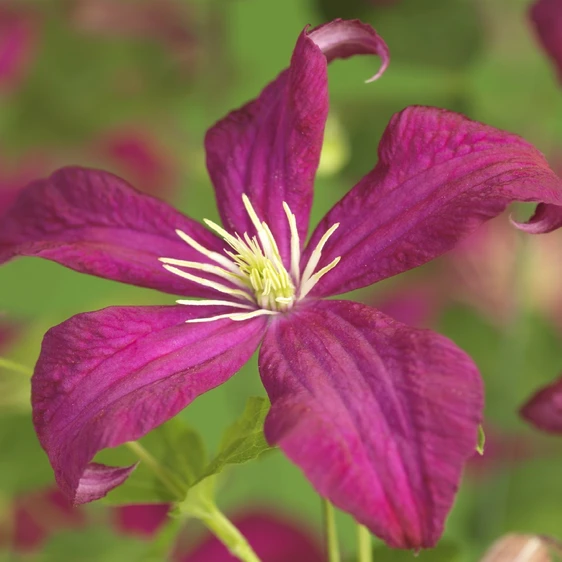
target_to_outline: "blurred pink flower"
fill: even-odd
[[[15,199],[19,191],[38,176],[48,171],[47,158],[40,154],[31,152],[15,157],[7,155],[5,150],[2,150],[0,157],[0,215],[4,213]]]
[[[171,507],[167,504],[147,504],[143,505],[130,505],[118,506],[112,509],[114,527],[119,534],[132,535],[143,538],[151,538],[162,526],[166,522],[168,512]]]
[[[520,235],[517,229],[508,221],[506,216],[501,216],[483,225],[480,229],[459,244],[455,249],[445,256],[442,262],[446,275],[440,280],[443,294],[450,299],[460,301],[474,307],[492,323],[504,325],[510,322],[513,317],[518,299],[523,298],[526,306],[539,312],[562,328],[562,294],[559,289],[559,280],[562,275],[562,260],[552,258],[562,251],[562,233],[554,232],[547,236],[525,237],[524,263],[517,272],[516,254],[520,250],[519,243]],[[524,286],[523,292],[516,286],[516,280]]]
[[[562,434],[562,375],[559,378],[550,384],[539,389],[522,407],[520,413],[523,418],[539,429],[551,433]]]
[[[164,45],[181,64],[187,68],[192,66],[198,55],[197,50],[198,42],[194,32],[192,17],[186,2],[180,2],[176,0],[144,0],[133,2],[115,2],[115,0],[73,0],[70,4],[69,18],[75,27],[85,32],[102,36],[112,36],[150,39]]]
[[[530,18],[538,38],[541,44],[553,63],[557,71],[559,79],[562,80],[562,0],[537,0],[532,5],[529,12]]]
[[[170,196],[178,182],[178,167],[168,151],[157,141],[156,137],[143,130],[129,128],[124,128],[103,134],[94,144],[93,148],[94,156],[98,157],[105,167],[128,181],[142,191],[161,198],[165,198]]]
[[[86,517],[83,508],[74,508],[58,488],[53,487],[44,490],[28,493],[19,497],[14,501],[11,516],[11,522],[0,527],[0,545],[9,545],[16,552],[24,552],[37,551],[48,539],[50,535],[60,530],[82,528],[86,523]]]
[[[303,530],[302,526],[266,513],[253,513],[237,518],[233,521],[236,526],[246,538],[262,562],[323,562],[324,558],[320,546],[310,533]],[[231,555],[223,545],[214,537],[210,537],[189,554],[180,557],[179,562],[233,562],[238,559]]]
[[[17,88],[23,80],[34,57],[38,33],[38,21],[29,8],[21,6],[22,2],[4,2],[0,7],[0,91],[11,91]]]

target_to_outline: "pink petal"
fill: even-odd
[[[168,519],[169,504],[148,504],[144,505],[129,505],[116,507],[113,511],[114,513],[115,526],[118,532],[125,535],[133,535],[145,538],[149,538],[153,537]]]
[[[562,376],[555,381],[539,390],[531,397],[521,409],[521,416],[536,427],[544,431],[552,433],[562,433]]]
[[[537,0],[532,5],[530,9],[529,14],[539,40],[543,48],[551,59],[556,68],[559,77],[562,81],[562,2],[559,0]]]
[[[291,460],[299,465],[319,493],[350,514],[393,547],[417,549],[433,547],[441,535],[445,519],[452,505],[465,461],[472,456],[477,442],[477,429],[482,417],[483,391],[481,379],[472,360],[449,340],[433,332],[408,327],[367,306],[347,301],[317,301],[273,322],[264,340],[260,356],[260,372],[272,405],[264,427],[268,441],[279,445]]]
[[[133,467],[118,468],[89,463],[99,450],[138,439],[179,412],[199,395],[225,382],[248,360],[260,341],[266,321],[263,317],[244,322],[222,320],[206,323],[186,324],[186,319],[228,312],[224,307],[116,307],[78,315],[51,329],[46,335],[32,381],[33,418],[38,437],[50,460],[58,483],[65,495],[78,504],[103,497],[107,492],[124,481]]]
[[[175,229],[182,230],[211,250],[222,252],[222,242],[206,229],[159,200],[140,193],[118,177],[103,171],[78,168],[63,168],[47,179],[35,182],[22,191],[16,202],[0,222],[0,264],[16,256],[36,256],[55,261],[77,271],[175,294],[216,298],[216,291],[204,287],[172,274],[164,269],[157,258],[166,257],[195,261],[205,261],[204,256],[192,249],[177,236]]]
[[[548,212],[531,221],[534,233],[547,232],[559,227],[562,222],[562,182],[550,168],[541,153],[519,137],[470,120],[459,114],[428,107],[410,107],[393,117],[382,138],[379,148],[379,163],[323,219],[314,233],[303,257],[304,264],[326,230],[335,223],[341,224],[327,243],[318,267],[325,266],[338,256],[342,256],[341,262],[313,289],[311,295],[322,296],[347,292],[424,264],[451,249],[461,240],[486,221],[501,213],[513,201],[535,201],[550,204]]]
[[[284,520],[266,513],[254,513],[233,519],[233,522],[248,541],[262,562],[323,562],[324,558],[317,542],[312,539],[311,535],[304,532],[300,524]],[[224,546],[214,537],[210,537],[190,554],[184,557],[180,558],[180,562],[233,562],[239,559],[230,554]]]
[[[207,154],[207,166],[215,188],[218,207],[226,229],[240,233],[254,231],[242,203],[241,194],[247,194],[261,219],[269,225],[279,245],[282,255],[288,258],[290,234],[282,203],[286,202],[296,216],[301,241],[305,240],[307,234],[314,176],[318,165],[328,107],[327,72],[327,61],[359,54],[378,54],[383,60],[383,65],[374,78],[384,71],[388,62],[387,46],[371,27],[356,20],[348,21],[337,20],[309,31],[305,29],[299,37],[289,67],[264,89],[259,97],[220,121],[208,131],[205,143]]]

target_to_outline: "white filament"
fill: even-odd
[[[223,306],[248,310],[244,312],[235,311],[209,317],[190,319],[188,323],[208,322],[227,318],[234,321],[242,321],[261,316],[274,315],[290,310],[298,300],[305,298],[322,277],[338,264],[342,257],[337,257],[328,265],[315,272],[325,245],[340,224],[335,224],[324,233],[311,255],[301,275],[300,264],[301,259],[300,242],[296,219],[286,202],[282,204],[287,218],[290,234],[290,273],[285,267],[276,241],[268,225],[260,220],[248,197],[243,193],[242,200],[249,217],[256,230],[257,236],[250,237],[247,232],[242,235],[230,233],[212,221],[204,219],[206,225],[225,240],[232,250],[226,250],[224,255],[207,249],[181,230],[176,230],[176,234],[192,248],[216,264],[163,257],[159,259],[167,271],[193,282],[233,298],[235,300],[177,300],[178,304],[190,306]],[[233,287],[192,274],[180,268],[209,273],[230,283]]]

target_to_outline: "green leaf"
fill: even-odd
[[[95,460],[110,465],[121,466],[140,461],[137,468],[123,485],[110,492],[104,501],[111,504],[167,502],[181,500],[191,485],[198,479],[207,463],[207,456],[204,445],[198,433],[186,425],[180,418],[176,417],[157,428],[139,441],[135,446],[139,445],[150,460],[145,457],[141,459],[126,446],[122,446],[116,449],[102,451]],[[164,482],[172,482],[174,490]]]
[[[269,410],[269,403],[267,399],[260,397],[250,397],[247,402],[242,416],[237,420],[226,430],[220,445],[219,452],[202,473],[202,477],[206,477],[220,473],[226,465],[242,464],[257,458],[267,451],[273,449],[267,443],[264,436],[263,429],[265,418]]]

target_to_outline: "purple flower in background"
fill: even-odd
[[[538,390],[525,404],[521,409],[521,416],[537,428],[550,433],[562,433],[562,376],[550,384]]]
[[[233,519],[237,527],[248,541],[262,562],[322,562],[324,557],[318,544],[308,535],[291,523],[265,513],[253,513]],[[217,538],[210,537],[188,555],[178,557],[179,562],[231,562],[237,560]]]
[[[529,12],[531,20],[533,23],[539,40],[554,64],[558,73],[558,77],[562,80],[562,0],[537,0],[531,7]]]
[[[10,91],[18,87],[24,77],[33,58],[38,32],[38,22],[29,9],[18,6],[19,2],[8,2],[0,8],[0,91]]]
[[[169,504],[137,504],[133,505],[128,505],[118,506],[112,509],[114,527],[120,534],[136,536],[142,538],[150,539],[158,532],[168,519]]]
[[[185,408],[194,398],[228,380],[260,346],[259,372],[272,404],[265,426],[266,437],[300,467],[317,491],[394,547],[431,547],[439,539],[466,460],[473,455],[483,406],[482,382],[473,361],[449,340],[429,330],[411,328],[370,307],[355,302],[323,299],[366,286],[423,264],[444,253],[487,220],[501,213],[512,200],[543,202],[529,223],[516,225],[532,233],[550,232],[562,224],[562,185],[539,152],[522,139],[444,110],[411,106],[393,117],[380,142],[377,165],[331,209],[306,241],[313,185],[328,108],[327,62],[359,54],[379,54],[383,60],[382,73],[388,62],[387,46],[372,28],[357,21],[335,21],[299,35],[290,65],[257,98],[214,125],[206,136],[207,161],[223,226],[207,221],[208,229],[106,172],[74,168],[63,169],[29,186],[0,223],[0,262],[19,255],[39,256],[86,273],[184,296],[175,306],[114,307],[75,316],[47,332],[32,382],[33,422],[63,492],[77,504],[95,500],[125,480],[134,467],[110,467],[91,462],[98,450],[138,439]]]

